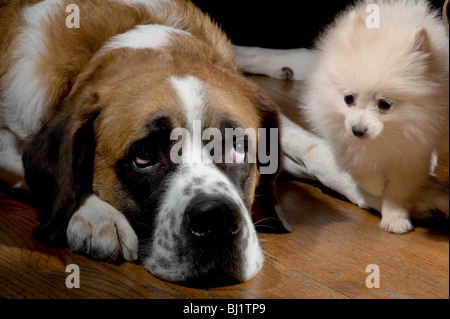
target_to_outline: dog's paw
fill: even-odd
[[[414,229],[414,228],[411,222],[408,218],[395,216],[383,216],[381,221],[380,226],[383,230],[397,234],[400,234],[408,232]]]
[[[82,203],[70,220],[67,231],[67,237],[69,246],[72,251],[89,255],[95,259],[102,259],[111,261],[115,261],[122,257],[128,261],[138,260],[138,239],[134,231],[124,215],[107,203],[98,198],[96,195],[89,195]]]
[[[272,77],[284,80],[290,80],[292,79],[294,75],[294,71],[289,67],[285,66],[278,70],[273,73]]]

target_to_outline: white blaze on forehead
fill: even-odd
[[[193,76],[187,76],[183,77],[173,77],[169,78],[169,82],[176,92],[183,110],[186,123],[186,129],[189,133],[189,137],[185,139],[185,144],[182,150],[182,161],[192,163],[211,162],[212,160],[211,156],[203,152],[203,144],[201,138],[202,138],[204,110],[206,106],[205,101],[205,85],[197,78]]]
[[[172,86],[175,90],[180,100],[182,106],[185,112],[185,116],[187,121],[187,126],[192,125],[194,120],[203,120],[204,99],[205,101],[204,85],[199,79],[193,76],[186,76],[184,77],[171,77],[169,80]]]
[[[182,30],[163,25],[138,25],[133,29],[115,36],[110,39],[108,44],[104,47],[107,49],[126,48],[143,49],[158,49],[170,43],[171,35],[176,34],[182,34],[190,36],[190,33]]]

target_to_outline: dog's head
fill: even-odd
[[[70,218],[79,205],[83,192],[92,192],[124,214],[138,235],[140,259],[145,268],[160,278],[175,282],[193,282],[212,279],[232,279],[242,281],[250,278],[262,267],[263,255],[251,218],[251,214],[256,192],[261,200],[261,210],[270,218],[280,217],[273,193],[273,181],[279,170],[279,153],[276,110],[270,101],[259,95],[256,88],[235,72],[195,56],[186,55],[181,64],[174,63],[173,53],[126,49],[103,52],[78,79],[64,103],[62,113],[46,124],[29,145],[24,155],[27,182],[40,213],[42,223],[35,231],[35,235],[44,242],[51,243],[64,236]],[[280,228],[287,227],[281,215]]]

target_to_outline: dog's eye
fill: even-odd
[[[232,162],[239,163],[244,163],[246,159],[246,143],[245,139],[239,139],[234,145],[230,152],[230,158]]]
[[[391,108],[392,104],[384,100],[379,100],[378,103],[378,107],[382,110],[387,110]]]
[[[344,98],[345,103],[350,106],[351,104],[352,106],[355,102],[355,96],[352,94],[348,94],[350,95],[345,95]]]
[[[136,156],[134,159],[134,163],[137,168],[141,169],[154,165],[156,162],[150,151],[146,147],[142,147],[137,151]]]

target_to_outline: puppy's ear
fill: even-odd
[[[414,30],[410,36],[407,46],[407,49],[409,53],[419,52],[422,53],[428,53],[429,51],[429,47],[428,34],[425,28],[421,26]]]
[[[355,37],[358,36],[359,32],[359,30],[366,27],[363,19],[361,15],[355,10],[350,13],[352,24],[352,30],[351,34]]]
[[[350,28],[342,33],[342,39],[345,44],[349,47],[351,47],[359,41],[360,34],[362,29],[366,27],[363,19],[361,15],[355,10],[350,13],[349,17],[350,21]]]
[[[265,219],[269,221],[279,232],[292,232],[293,228],[287,223],[283,212],[279,204],[276,189],[276,180],[282,169],[281,165],[282,161],[282,156],[280,140],[278,114],[278,110],[276,105],[272,101],[261,94],[257,94],[258,100],[258,107],[262,121],[258,134],[259,143],[258,144],[258,168],[260,175],[260,183],[256,190],[256,203],[259,210]]]
[[[93,163],[95,144],[93,130],[93,123],[99,112],[99,108],[93,108],[79,113],[64,113],[59,115],[46,125],[39,132],[27,146],[23,155],[23,159],[26,180],[30,190],[31,201],[39,211],[39,220],[41,224],[35,229],[33,234],[35,238],[47,245],[60,245],[65,243],[65,233],[69,220],[78,207],[81,194],[85,189],[89,190],[92,184]]]

